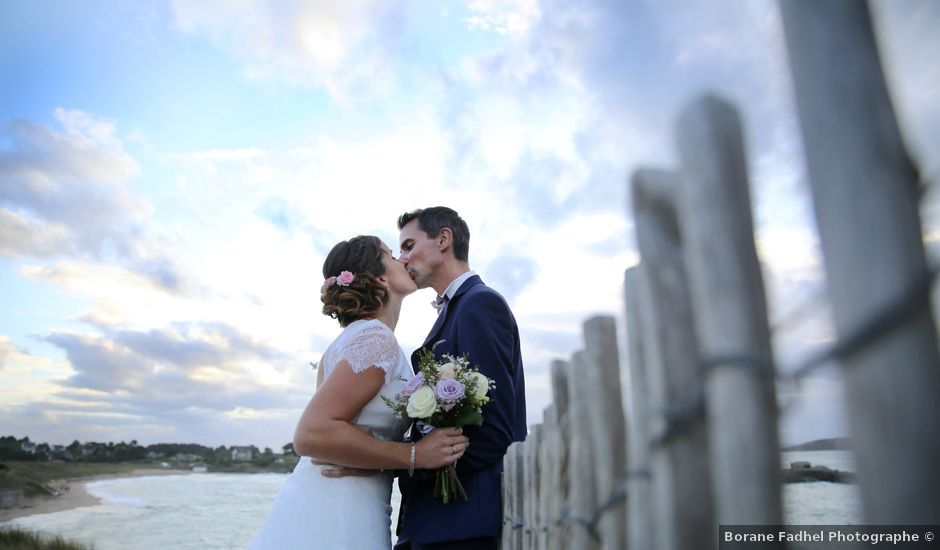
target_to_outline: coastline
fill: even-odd
[[[101,503],[101,499],[88,492],[86,487],[88,483],[105,480],[150,476],[173,475],[182,475],[191,474],[192,470],[174,469],[143,468],[123,473],[103,474],[67,479],[62,482],[67,489],[58,496],[44,495],[26,497],[24,505],[18,507],[0,509],[0,524],[19,518],[35,515],[59,512],[87,506],[94,506]]]

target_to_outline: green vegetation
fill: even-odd
[[[848,438],[829,438],[811,441],[798,445],[789,446],[782,449],[785,451],[815,451],[838,450],[851,450],[850,441]]]
[[[33,442],[27,437],[19,439],[12,436],[0,437],[0,461],[52,462],[57,461],[72,463],[108,463],[149,462],[148,466],[180,468],[190,468],[194,466],[205,466],[210,471],[252,470],[250,466],[277,471],[292,468],[297,459],[291,443],[285,444],[277,454],[268,447],[262,451],[254,446],[208,447],[196,444],[161,443],[145,446],[139,445],[135,439],[130,442],[106,443],[73,441],[69,446]]]
[[[8,527],[4,527],[0,529],[0,550],[89,550],[93,547],[78,543],[69,541],[60,536],[50,536],[31,531],[18,528]]]
[[[207,472],[250,473],[270,472],[285,473],[292,471],[298,460],[290,443],[283,446],[278,453],[267,447],[262,451],[254,446],[213,448],[195,444],[160,444],[141,446],[135,441],[118,443],[74,442],[67,446],[31,442],[28,437],[18,439],[12,436],[0,437],[0,488],[20,489],[26,497],[57,493],[67,489],[62,481],[100,475],[129,475],[140,469],[176,469],[191,470],[195,467],[205,468]]]
[[[60,461],[42,462],[8,461],[0,463],[0,487],[15,488],[21,488],[26,496],[33,496],[43,494],[49,494],[57,488],[49,486],[52,481],[111,474],[129,474],[135,470],[143,468],[160,468],[159,463],[149,462],[119,463],[73,463]]]

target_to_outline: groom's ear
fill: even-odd
[[[437,240],[440,252],[442,252],[450,248],[453,242],[453,236],[452,232],[450,228],[445,227],[441,229],[438,235]]]

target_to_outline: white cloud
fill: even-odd
[[[124,151],[121,140],[117,137],[115,124],[81,111],[60,109],[54,111],[59,128],[38,125],[24,120],[14,121],[4,134],[12,146],[0,152],[0,252],[15,256],[48,258],[70,257],[99,262],[117,262],[169,292],[187,291],[187,277],[168,258],[160,243],[145,227],[152,214],[150,205],[131,192],[128,181],[140,172],[139,164]]]
[[[513,37],[525,36],[530,30],[534,21],[538,19],[540,15],[539,4],[537,0],[473,0],[467,6],[468,15],[465,19],[470,29],[478,28],[487,31],[491,30]]]
[[[393,4],[376,0],[355,0],[343,2],[332,2],[325,0],[284,2],[273,4],[257,0],[240,0],[236,5],[223,1],[193,3],[174,0],[172,4],[178,27],[184,32],[206,35],[217,47],[231,54],[244,64],[246,75],[252,78],[276,77],[295,84],[323,86],[338,100],[358,95],[372,96],[386,82],[393,81],[396,75],[392,70],[395,45],[404,23],[401,14],[407,13],[407,5]]]

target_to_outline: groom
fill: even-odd
[[[527,430],[523,371],[518,330],[513,314],[500,294],[486,286],[469,267],[469,228],[453,209],[441,206],[416,210],[399,216],[401,260],[419,288],[432,287],[437,293],[438,318],[421,348],[431,348],[438,359],[447,354],[457,356],[468,354],[470,363],[496,383],[483,410],[484,421],[480,427],[465,427],[464,432],[470,439],[470,447],[455,467],[469,499],[445,503],[433,496],[434,476],[419,472],[413,477],[399,476],[399,485],[402,497],[398,526],[397,550],[448,549],[497,549],[502,519],[501,492],[502,461],[508,445],[525,438]],[[417,368],[417,351],[411,357]]]

